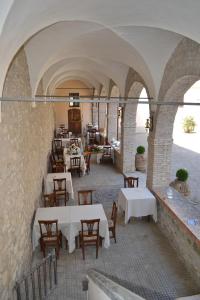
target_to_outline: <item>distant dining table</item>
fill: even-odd
[[[66,179],[66,187],[67,191],[70,195],[71,198],[74,199],[74,194],[72,182],[71,173],[69,172],[65,172],[63,173],[48,173],[45,180],[45,193],[48,194],[52,193],[54,188],[53,183],[53,179],[57,179],[64,178]]]
[[[140,217],[145,216],[152,215],[155,222],[157,222],[157,209],[156,200],[154,196],[149,190],[148,188],[144,187],[140,188],[140,187],[136,188],[121,188],[121,189],[118,196],[118,204],[119,208],[125,212],[125,224],[129,222],[130,217]]]
[[[32,236],[32,240],[33,250],[39,245],[40,233],[39,225],[38,220],[58,220],[58,227],[61,231],[63,235],[68,241],[69,253],[72,253],[75,249],[75,240],[76,236],[78,236],[81,229],[81,220],[94,219],[100,219],[99,230],[99,234],[104,240],[103,246],[107,249],[110,245],[110,239],[109,235],[108,222],[102,204],[92,204],[94,205],[68,206],[58,207],[54,207],[38,208],[36,212],[33,228]]]
[[[65,167],[66,167],[66,170],[69,170],[71,166],[70,165],[70,158],[76,157],[80,157],[80,167],[83,175],[85,175],[86,169],[86,165],[85,160],[83,154],[79,153],[80,154],[68,154],[67,152],[67,148],[64,148],[63,154]]]
[[[56,140],[61,140],[62,142],[62,146],[65,148],[69,148],[71,141],[72,140],[75,138],[56,138]],[[78,141],[79,147],[81,150],[82,151],[83,151],[83,147],[81,138],[78,138]]]

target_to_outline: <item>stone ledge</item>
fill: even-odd
[[[171,191],[172,193],[170,198],[169,198],[167,193],[167,189],[160,190],[158,189],[153,191],[154,194],[159,202],[167,208],[175,218],[179,221],[181,226],[184,231],[186,231],[199,247],[200,245],[200,204],[196,205],[191,203],[191,199],[183,197],[177,191],[172,188],[171,187]],[[193,223],[192,221],[194,221],[194,225]]]
[[[175,250],[189,272],[194,281],[194,285],[199,288],[200,288],[200,221],[200,204],[196,205],[192,203],[191,199],[183,197],[175,190],[171,188],[169,189],[156,189],[155,188],[153,192],[157,200],[158,214],[158,225],[163,234],[169,241],[169,242]]]

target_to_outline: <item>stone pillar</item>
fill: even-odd
[[[118,109],[118,104],[113,103],[109,103],[111,104],[108,104],[108,127],[107,131],[108,135],[108,141],[109,143],[112,139],[113,138],[117,139],[117,121],[118,115],[117,117]]]
[[[136,134],[136,120],[137,104],[128,104],[128,102],[123,110],[122,129],[121,147],[122,155],[122,165],[123,173],[128,172],[133,172],[135,169],[135,162],[136,144],[135,140]]]
[[[152,133],[151,132],[148,138],[148,158],[147,179],[147,186],[150,188],[160,188],[165,187],[169,185],[170,178],[171,162],[171,156],[173,140],[172,138],[153,137]]]
[[[106,121],[107,117],[107,103],[99,103],[99,130],[103,132],[102,133],[105,131],[106,127],[107,119]]]
[[[92,121],[93,125],[98,125],[98,104],[97,103],[93,103],[92,106]]]

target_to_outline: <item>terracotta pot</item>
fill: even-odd
[[[146,157],[145,159],[144,154],[140,154],[136,153],[135,158],[135,167],[137,171],[145,172],[146,170]]]
[[[188,196],[190,195],[190,191],[189,186],[186,180],[185,182],[184,182],[177,179],[176,179],[170,183],[170,187],[171,186],[176,190],[182,194],[184,196]]]

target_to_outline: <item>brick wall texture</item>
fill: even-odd
[[[1,141],[0,154],[0,218],[1,222],[0,249],[0,299],[8,299],[14,283],[17,278],[21,277],[22,273],[28,269],[30,263],[32,253],[31,236],[31,224],[35,210],[38,206],[41,199],[41,193],[42,179],[47,169],[47,157],[51,147],[51,141],[53,134],[54,123],[53,112],[51,104],[38,104],[34,109],[30,103],[14,103],[2,102],[2,122],[0,125],[0,137]],[[28,67],[24,50],[22,48],[14,59],[8,71],[4,87],[4,96],[11,96],[15,97],[20,96],[31,97],[31,90],[29,76]]]

